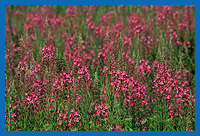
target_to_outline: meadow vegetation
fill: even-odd
[[[53,6],[16,6],[10,5],[5,7],[5,124],[5,131],[111,131],[115,130],[132,131],[195,131],[195,11],[194,6],[154,6],[150,5],[140,6],[97,6],[93,5],[75,6],[63,6],[59,5]]]

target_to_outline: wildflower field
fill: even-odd
[[[195,6],[152,6],[148,5],[142,6],[131,5],[125,6],[97,6],[93,5],[65,6],[60,5],[54,6],[16,6],[10,5],[5,7],[5,130],[10,131],[195,131]]]

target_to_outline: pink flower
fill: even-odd
[[[79,122],[79,120],[80,119],[76,118],[75,117],[74,122]]]
[[[72,108],[70,112],[72,113],[75,112],[74,108],[73,110]]]
[[[56,124],[60,125],[64,122],[60,121]]]
[[[14,117],[16,117],[16,115],[17,114],[13,113],[11,115],[12,119]]]

